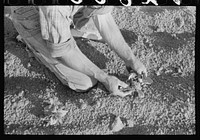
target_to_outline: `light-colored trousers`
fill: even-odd
[[[19,34],[27,45],[32,51],[38,60],[51,70],[64,85],[68,85],[70,88],[79,92],[85,91],[89,89],[94,86],[97,82],[97,80],[71,68],[59,62],[56,58],[61,56],[72,49],[76,49],[77,47],[76,43],[73,38],[70,31],[70,25],[73,23],[78,29],[86,24],[90,17],[100,14],[111,12],[112,7],[94,8],[85,8],[78,6],[41,6],[37,7],[31,6],[11,6],[11,12],[12,20],[15,27]]]

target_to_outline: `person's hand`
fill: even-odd
[[[138,74],[138,75],[142,75],[145,74],[143,75],[147,77],[147,70],[143,63],[138,59],[136,57],[135,60],[130,62],[130,63],[126,65],[127,67],[128,72],[130,73],[131,71],[132,70]]]
[[[120,89],[129,87],[128,86],[127,84],[121,81],[117,78],[113,76],[109,76],[105,79],[107,80],[103,83],[107,89],[111,94],[121,96],[119,97],[124,97],[131,94],[131,91],[124,92],[121,90]]]

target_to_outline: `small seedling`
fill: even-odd
[[[50,98],[49,103],[50,105],[45,107],[44,110],[46,115],[48,115],[47,119],[48,118],[49,118],[48,125],[54,125],[58,123],[58,122],[61,123],[62,123],[62,120],[64,116],[65,116],[68,111],[64,110],[64,106],[59,106],[61,105],[56,99],[52,98]]]
[[[132,92],[133,94],[135,90],[137,92],[139,97],[142,98],[144,97],[144,93],[140,90],[142,90],[142,87],[140,86],[150,84],[154,81],[150,78],[145,76],[144,74],[138,75],[132,70],[130,69],[132,68],[127,67],[128,72],[130,73],[128,78],[126,82],[129,86],[127,88],[123,88],[119,89],[123,91],[123,92],[134,91]]]

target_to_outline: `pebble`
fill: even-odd
[[[87,103],[85,103],[83,99],[79,99],[80,105],[80,109],[86,109],[87,107]]]
[[[144,93],[140,90],[137,91],[138,93],[139,98],[144,98],[145,97]]]
[[[97,101],[96,104],[96,108],[100,108],[101,106],[101,105],[100,101]]]
[[[113,132],[117,132],[124,128],[124,125],[121,120],[119,116],[118,115],[115,119],[115,120],[112,125],[111,128]]]
[[[182,72],[180,68],[178,68],[178,73],[181,73]]]
[[[19,97],[23,97],[24,95],[24,91],[21,91],[18,95]]]
[[[156,74],[158,76],[161,74],[160,71],[157,71]]]
[[[82,109],[86,109],[87,108],[87,104],[86,103],[82,103],[80,108]]]
[[[147,77],[145,78],[143,78],[143,83],[145,84],[149,84],[153,83],[153,80],[151,78]]]
[[[27,65],[28,68],[32,66],[31,65],[29,62]]]

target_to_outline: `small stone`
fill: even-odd
[[[23,43],[24,42],[22,37],[21,37],[19,34],[16,38],[18,42],[22,42]]]
[[[18,96],[23,97],[24,95],[24,91],[21,91],[18,95]]]
[[[143,80],[144,85],[145,84],[149,84],[153,83],[153,80],[152,79],[148,77],[144,77]]]
[[[100,101],[97,101],[96,104],[96,108],[100,108],[101,106],[101,105]]]
[[[28,68],[32,66],[31,65],[29,62],[27,65]]]
[[[81,103],[84,103],[84,100],[83,99],[79,99],[80,104]]]
[[[83,99],[79,99],[79,101],[81,105],[80,104],[80,109],[86,109],[87,107],[87,103],[85,103]]]
[[[158,76],[161,74],[160,71],[157,71],[156,74]]]
[[[181,73],[182,72],[180,68],[178,68],[178,73]]]
[[[86,109],[87,108],[87,104],[86,103],[82,103],[80,108],[82,109]]]
[[[140,90],[137,91],[138,93],[139,98],[144,98],[145,97],[144,93]]]
[[[115,118],[115,120],[112,125],[111,128],[113,132],[117,132],[124,128],[124,125],[121,120],[119,116]]]

